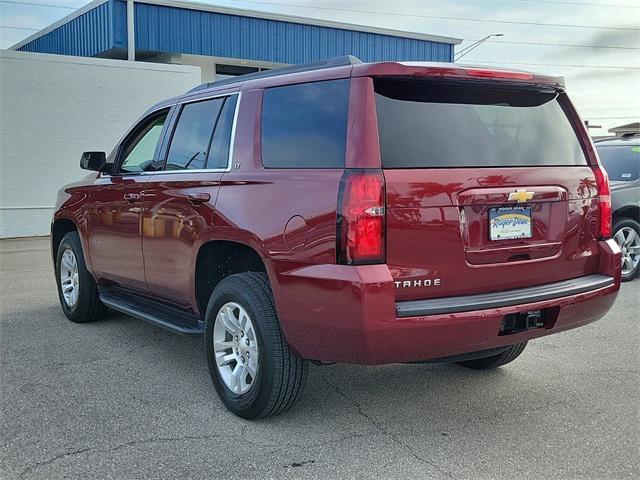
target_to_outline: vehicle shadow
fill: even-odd
[[[215,393],[208,374],[203,341],[198,337],[182,337],[124,315],[113,313],[100,321],[88,324],[74,324],[67,321],[57,307],[51,306],[30,313],[30,321],[39,323],[36,329],[24,329],[24,325],[4,326],[3,333],[11,335],[14,327],[30,334],[21,341],[31,342],[38,354],[19,378],[29,378],[30,371],[37,370],[47,379],[46,388],[53,389],[60,398],[81,396],[90,390],[100,402],[86,404],[91,411],[104,408],[103,414],[122,409],[131,409],[141,413],[133,421],[137,428],[168,430],[178,428],[192,435],[205,435],[208,431],[233,437],[240,428],[243,435],[253,435],[261,445],[272,447],[295,444],[313,446],[352,437],[375,436],[412,436],[438,438],[464,432],[473,422],[482,421],[489,429],[499,418],[553,405],[557,397],[553,390],[561,387],[561,379],[551,380],[552,385],[543,385],[517,363],[494,371],[475,371],[454,365],[438,364],[396,364],[376,366],[347,365],[311,366],[305,392],[299,402],[289,411],[277,417],[253,422],[246,421],[227,412]],[[34,397],[43,394],[35,382],[32,393]],[[121,429],[134,427],[115,424]],[[523,364],[528,363],[524,353]]]

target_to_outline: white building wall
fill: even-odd
[[[160,100],[183,93],[202,81],[199,67],[39,54],[0,50],[0,238],[42,235],[48,235],[57,191],[63,185],[80,179],[88,173],[78,168],[81,152],[90,150],[109,152],[125,131],[146,109]]]

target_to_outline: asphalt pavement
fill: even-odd
[[[449,365],[312,366],[304,397],[288,412],[276,418],[250,423],[227,412],[219,401],[208,376],[202,339],[178,336],[117,313],[93,324],[77,325],[66,320],[58,304],[47,239],[0,240],[0,478],[49,479],[209,478],[232,479],[275,478],[344,479],[481,479],[498,478],[570,479],[575,478],[604,479],[640,478],[640,348],[640,279],[624,285],[613,310],[598,323],[531,342],[519,360],[496,371],[480,372]]]

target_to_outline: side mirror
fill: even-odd
[[[84,152],[81,157],[80,162],[80,166],[82,169],[101,172],[105,170],[106,162],[106,156],[105,152]]]

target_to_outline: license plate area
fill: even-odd
[[[525,207],[516,206],[512,207],[493,207],[489,208],[489,237],[491,241],[509,240],[516,239],[526,239],[532,237],[532,228],[531,207]]]

